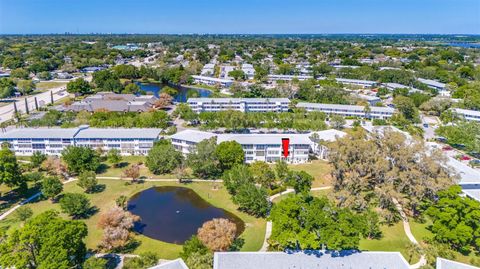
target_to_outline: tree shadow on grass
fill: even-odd
[[[106,171],[111,167],[104,163],[101,163],[96,170],[97,175],[98,174],[102,174],[106,172]]]
[[[104,184],[98,184],[92,189],[93,190],[89,192],[92,194],[96,193],[100,193],[102,192],[106,189],[106,185]]]

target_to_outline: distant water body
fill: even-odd
[[[446,44],[448,46],[456,47],[467,48],[480,48],[480,43],[475,43],[459,42],[454,42]]]
[[[189,97],[208,97],[212,94],[210,90],[204,89],[193,88],[179,87],[174,87],[178,92],[179,93],[174,96],[173,97],[175,102],[186,102]],[[158,97],[161,92],[162,92],[162,88],[166,85],[162,84],[156,83],[147,83],[135,82],[143,91],[153,93],[154,96]]]

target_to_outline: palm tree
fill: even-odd
[[[411,242],[409,242],[406,247],[406,253],[407,251],[408,259],[409,263],[410,263],[413,257],[421,255],[423,251],[421,246],[418,244]]]

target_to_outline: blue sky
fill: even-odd
[[[177,33],[183,34],[194,33],[369,33],[399,33],[480,34],[480,0],[256,0],[240,0],[234,1],[222,0],[91,0],[0,0],[0,34],[51,33]]]

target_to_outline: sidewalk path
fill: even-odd
[[[410,225],[407,217],[400,203],[394,198],[392,198],[392,200],[395,205],[401,216],[405,233],[410,242],[411,242],[416,245],[420,244],[418,242],[411,231]],[[415,264],[411,265],[410,266],[411,269],[417,269],[427,264],[427,262],[426,258],[424,254],[422,254],[419,261]]]

